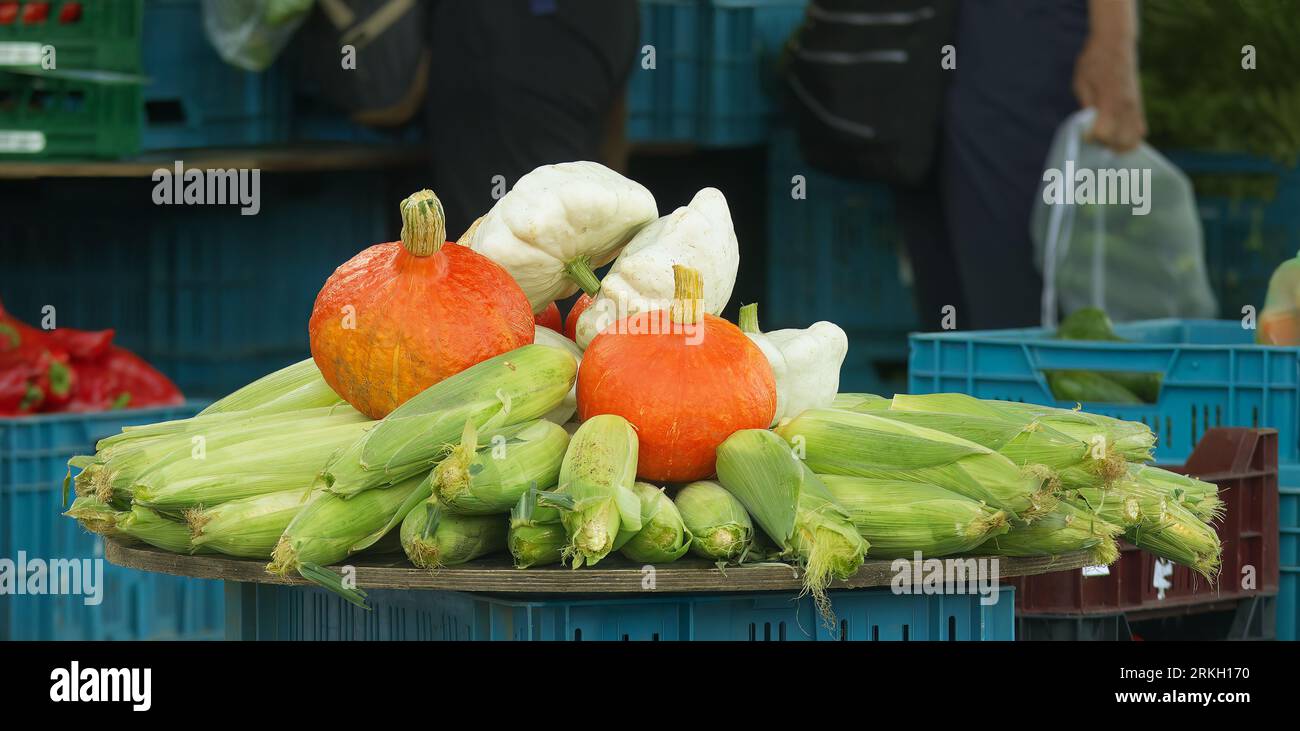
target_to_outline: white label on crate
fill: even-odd
[[[1155,563],[1152,581],[1152,585],[1157,591],[1157,599],[1163,601],[1166,590],[1172,587],[1170,579],[1174,570],[1174,566],[1172,562],[1162,558],[1158,558]]]
[[[40,131],[16,130],[0,130],[0,153],[25,153],[32,154],[42,152],[46,146],[46,138],[44,133]]]
[[[1109,568],[1105,565],[1095,565],[1093,566],[1086,566],[1081,569],[1083,577],[1094,577],[1109,576]]]
[[[33,66],[40,65],[42,61],[42,52],[43,44],[35,42],[0,42],[0,66]]]

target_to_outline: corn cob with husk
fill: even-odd
[[[117,537],[116,525],[117,517],[120,511],[112,505],[101,500],[92,493],[87,495],[78,496],[63,514],[78,521],[84,529],[97,534],[112,537]]]
[[[287,431],[268,437],[206,449],[202,459],[185,458],[148,471],[136,478],[132,487],[134,501],[161,511],[177,513],[202,505],[208,507],[229,501],[288,490],[308,491],[319,473],[334,455],[347,448],[379,422],[364,421],[331,425],[307,432]]]
[[[1190,567],[1212,582],[1218,576],[1221,560],[1221,544],[1217,533],[1214,528],[1204,523],[1189,510],[1177,503],[1168,503],[1163,522],[1153,525],[1146,523],[1129,528],[1125,533],[1125,538],[1138,547],[1165,559]]]
[[[1123,529],[1066,502],[1061,502],[1048,514],[1028,525],[1013,527],[1008,533],[992,537],[973,552],[982,554],[1017,557],[1057,556],[1080,551],[1091,551],[1091,562],[1100,565],[1110,564],[1119,557],[1116,539]]]
[[[552,488],[558,481],[561,466],[570,438],[563,427],[546,420],[538,420],[496,430],[481,440],[473,423],[467,423],[460,442],[435,468],[433,474],[433,497],[445,511],[469,515],[501,514],[510,510],[530,487],[544,490]]]
[[[243,387],[220,399],[201,411],[199,416],[246,411],[257,411],[265,413],[280,411],[293,411],[319,406],[329,406],[345,402],[328,386],[312,358],[308,358],[271,373]]]
[[[563,461],[559,481],[566,502],[561,511],[561,520],[569,540],[563,553],[575,569],[585,564],[593,565],[632,538],[642,528],[640,500],[633,491],[637,465],[639,444],[635,430],[625,419],[617,415],[605,414],[586,419],[573,435]]]
[[[401,523],[410,511],[431,495],[431,475],[415,475],[384,489],[368,490],[347,499],[327,491],[318,491],[288,525],[278,540],[267,568],[268,573],[282,576],[294,572],[364,608],[365,593],[356,588],[344,586],[339,575],[323,567],[342,560],[353,554],[371,547]]]
[[[997,419],[1025,421],[1030,420],[1088,444],[1106,453],[1134,462],[1150,461],[1156,440],[1154,433],[1144,424],[1121,420],[1077,410],[1070,410],[1025,403],[980,399],[963,394],[943,394],[911,395],[899,394],[892,399],[891,410],[930,411]]]
[[[944,402],[962,396],[953,394],[935,394],[921,397],[902,395],[895,397],[900,407],[894,408],[894,400],[877,397],[852,399],[840,398],[845,410],[867,413],[945,432],[1002,453],[1018,465],[1041,465],[1056,470],[1084,463],[1095,457],[1092,445],[1045,426],[1033,417],[1014,414],[1006,418],[942,411]],[[923,398],[925,409],[907,408],[907,404],[913,404]],[[1123,468],[1123,459],[1111,457],[1118,466],[1114,469]],[[853,400],[857,403],[844,403]]]
[[[775,430],[816,473],[929,483],[1007,512],[1014,522],[1030,521],[1049,512],[1055,504],[1049,469],[1032,465],[1023,468],[998,452],[950,434],[869,413],[829,409],[811,409]]]
[[[688,483],[677,492],[675,503],[684,524],[691,535],[690,553],[712,560],[727,562],[740,561],[751,549],[755,536],[751,517],[737,497],[712,480]]]
[[[1131,465],[1127,476],[1139,484],[1164,494],[1168,500],[1177,502],[1187,509],[1204,522],[1219,520],[1223,517],[1224,507],[1222,500],[1218,497],[1218,487],[1213,483],[1200,480],[1193,477],[1146,465]]]
[[[792,453],[790,446],[768,430],[749,429],[735,432],[717,448],[717,470],[721,486],[735,496],[781,550],[784,556],[804,568],[803,587],[813,595],[825,619],[830,619],[830,606],[825,591],[833,579],[845,579],[855,574],[862,564],[869,545],[856,530],[848,516],[817,476]]]
[[[538,419],[562,403],[576,377],[576,359],[559,349],[540,345],[527,345],[481,362],[434,385],[404,403],[328,464],[319,483],[338,495],[353,496],[375,487],[382,487],[429,470],[448,453],[463,432],[466,423],[470,423],[482,433]]]
[[[568,541],[560,515],[560,509],[545,501],[546,497],[563,493],[558,489],[553,492],[547,493],[531,490],[522,495],[510,514],[508,540],[508,546],[516,567],[521,569],[536,566],[562,562],[562,553]]]
[[[409,511],[399,528],[402,548],[412,563],[418,567],[432,570],[440,567],[459,564],[506,549],[509,523],[502,515],[461,515],[450,512],[431,499]]]
[[[158,481],[146,479],[145,475],[163,475],[162,469],[177,464],[177,470],[164,474],[166,480],[180,479],[181,473],[197,473],[233,454],[248,455],[255,450],[279,448],[299,439],[310,444],[318,435],[343,434],[344,445],[361,433],[361,424],[371,423],[366,417],[350,407],[322,407],[302,411],[271,414],[262,417],[210,424],[211,428],[197,427],[168,437],[104,449],[78,476],[76,482],[78,495],[93,491],[102,499],[131,500],[137,483]],[[323,430],[347,426],[355,427],[352,431],[332,432]]]
[[[624,556],[634,561],[650,564],[676,561],[689,550],[692,538],[676,506],[661,488],[645,482],[635,482],[632,489],[640,501],[642,527],[621,549]]]
[[[922,483],[827,475],[819,475],[821,480],[870,546],[869,557],[874,558],[912,558],[917,551],[924,556],[935,557],[972,551],[992,536],[1006,533],[1009,527],[1007,514],[934,485]]]
[[[245,558],[270,559],[280,537],[291,522],[310,500],[310,494],[302,490],[290,490],[225,502],[211,507],[198,507],[185,511],[185,518],[191,530],[193,546],[204,547],[223,554]]]
[[[174,553],[205,553],[210,551],[192,545],[189,527],[183,522],[172,520],[148,508],[137,505],[125,510],[118,510],[92,495],[78,497],[64,514],[77,520],[85,528],[95,533],[130,543],[140,542]]]

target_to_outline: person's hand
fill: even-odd
[[[1074,76],[1074,91],[1081,105],[1096,109],[1096,120],[1085,138],[1119,152],[1128,151],[1137,146],[1145,136],[1147,131],[1138,77],[1135,43],[1127,39],[1116,39],[1093,32],[1088,38],[1076,62]]]

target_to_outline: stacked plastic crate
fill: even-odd
[[[787,38],[801,22],[807,0],[641,0],[640,13],[642,44],[628,85],[628,138],[637,142],[700,144],[713,147],[759,145],[766,141],[777,104],[772,93],[775,63]]]

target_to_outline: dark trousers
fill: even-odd
[[[913,264],[922,328],[939,329],[945,304],[956,308],[956,327],[963,330],[1030,326],[1038,323],[1042,285],[1030,236],[1030,217],[1051,140],[1059,124],[1079,106],[1072,92],[1073,67],[1087,33],[1086,1],[966,0],[960,4],[957,33],[957,65],[945,101],[940,158],[934,176],[920,189],[897,191],[898,213]]]
[[[432,14],[433,64],[427,101],[434,188],[445,206],[449,238],[455,238],[494,204],[494,180],[504,180],[507,190],[521,176],[541,165],[576,160],[602,161],[602,148],[612,115],[622,97],[638,48],[638,20],[636,0],[453,0],[438,3]]]

